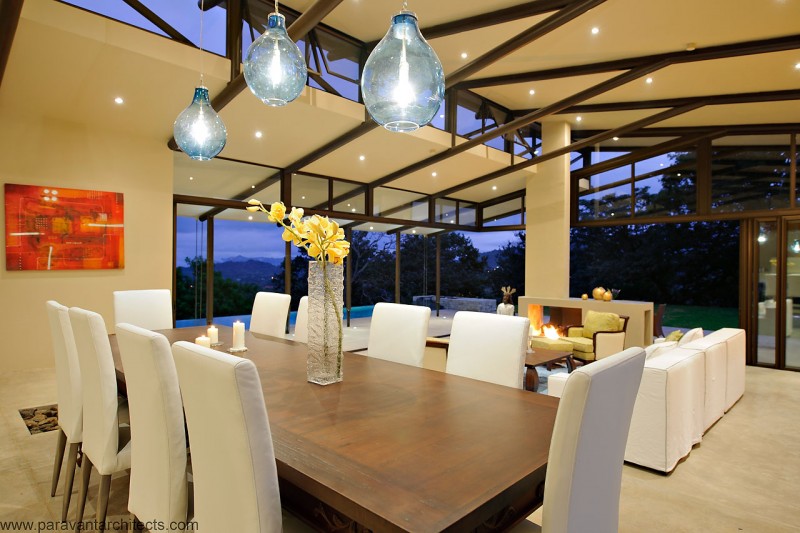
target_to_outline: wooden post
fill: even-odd
[[[436,234],[436,243],[435,280],[435,294],[436,312],[436,316],[440,317],[440,302],[441,280],[441,236]]]
[[[399,232],[396,235],[396,244],[395,283],[395,303],[400,303],[400,283],[401,253],[400,247],[401,243],[401,236]]]
[[[345,287],[346,309],[346,326],[350,328],[352,301],[352,270],[351,255],[348,254],[345,260]],[[348,227],[345,230],[346,240],[352,243],[352,228]]]
[[[213,318],[214,281],[214,217],[207,218],[207,250],[206,273],[206,315],[207,324],[212,324]]]

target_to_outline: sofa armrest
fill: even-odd
[[[547,395],[559,398],[561,397],[567,380],[570,375],[567,373],[556,373],[548,375]]]
[[[594,334],[595,359],[598,360],[620,352],[624,350],[625,335],[625,331],[615,332],[611,332],[601,331]]]
[[[583,327],[581,326],[568,326],[567,329],[567,336],[570,337],[583,337]]]

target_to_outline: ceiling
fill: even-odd
[[[576,138],[628,124],[681,104],[657,101],[711,96],[706,105],[652,125],[654,133],[640,132],[618,140],[606,139],[601,146],[647,146],[680,136],[680,128],[781,125],[800,131],[800,1],[794,0],[608,0],[468,76],[463,84],[470,90],[520,115],[549,106],[565,108],[540,120],[569,122]],[[212,98],[225,88],[230,74],[229,60],[54,0],[30,0],[24,3],[0,89],[0,108],[75,122],[101,125],[108,130],[169,141],[175,116],[189,103],[201,69]],[[298,100],[283,108],[266,107],[245,88],[219,111],[228,129],[228,142],[219,160],[195,163],[179,152],[174,155],[174,193],[219,198],[242,197],[253,186],[369,121],[361,104],[307,86]],[[301,172],[344,179],[357,185],[370,183],[451,148],[451,134],[429,126],[410,134],[395,134],[378,127],[297,169]],[[436,194],[520,162],[504,152],[482,145],[400,176],[384,185],[423,194]],[[444,67],[447,77],[517,34],[545,21],[554,11],[429,39]],[[324,18],[323,23],[363,42],[372,42],[384,36],[391,16],[402,7],[398,0],[344,0]],[[533,3],[522,0],[444,0],[432,1],[411,0],[408,7],[417,13],[423,33],[429,28],[483,14],[488,22],[497,11]],[[559,106],[561,101],[626,72],[622,70],[588,69],[593,64],[657,55],[671,54],[671,63],[612,89],[572,103],[583,107]],[[451,197],[480,203],[524,189],[526,179],[536,173],[536,165],[454,192]],[[788,37],[782,49],[692,62],[686,60],[711,47],[739,48],[742,43]],[[741,135],[715,140],[715,144],[788,144],[788,133],[758,136],[739,130]],[[786,91],[785,100],[754,102],[751,97],[715,105],[713,96]],[[280,5],[303,13],[316,3],[312,0],[287,0]],[[496,80],[491,77],[526,74],[530,81]],[[538,72],[567,68],[569,77]],[[272,187],[254,196],[277,195],[280,188]],[[363,210],[363,199],[352,198],[353,209]],[[402,212],[401,192],[394,206]],[[116,96],[124,97],[124,105],[113,103]],[[670,128],[671,133],[658,134],[658,128]]]

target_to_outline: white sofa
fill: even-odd
[[[745,350],[745,330],[731,328],[724,328],[683,345],[672,343],[647,347],[649,352],[635,406],[625,454],[626,461],[664,472],[670,472],[682,458],[689,454],[693,445],[699,443],[703,434],[744,394]],[[554,374],[548,378],[548,394],[559,397],[569,374]]]

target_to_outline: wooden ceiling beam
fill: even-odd
[[[606,1],[607,0],[581,0],[570,4],[545,19],[504,42],[467,64],[453,72],[446,77],[446,87],[449,88],[454,86],[513,52],[527,45],[545,35],[559,28],[583,14]]]
[[[724,127],[729,135],[758,135],[781,134],[788,134],[800,132],[800,123],[773,123],[769,124],[759,124],[725,125]],[[649,127],[636,131],[630,133],[629,137],[673,137],[685,135],[690,133],[707,132],[721,126],[689,126],[687,127]],[[573,130],[572,134],[574,138],[581,138],[596,135],[606,130]]]
[[[702,48],[691,51],[681,51],[580,65],[522,73],[518,73],[463,81],[457,85],[457,89],[469,89],[562,78],[612,72],[637,68],[643,65],[659,61],[667,61],[671,64],[685,63],[783,51],[800,48],[800,34],[796,34],[777,38],[757,40]]]
[[[166,34],[172,39],[176,41],[193,47],[196,46],[195,44],[147,7],[138,0],[123,0],[125,3]]]
[[[8,62],[16,30],[21,14],[23,4],[23,0],[0,0],[0,85],[2,85],[3,75]]]

